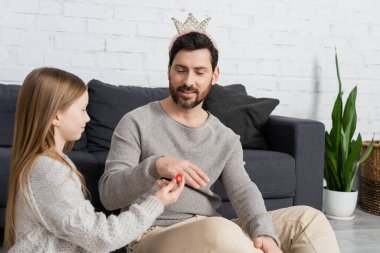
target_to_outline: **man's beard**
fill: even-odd
[[[211,89],[212,84],[212,80],[206,90],[201,95],[199,89],[195,88],[194,86],[190,86],[182,85],[174,89],[170,80],[169,78],[169,88],[171,96],[174,102],[178,105],[184,109],[192,109],[197,106],[205,100]],[[189,98],[188,100],[184,99],[178,95],[178,91],[179,93],[181,91],[194,92],[196,95],[194,100],[192,97],[191,102]]]

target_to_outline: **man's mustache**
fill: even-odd
[[[175,90],[178,91],[184,91],[188,92],[191,91],[189,92],[199,93],[198,89],[197,89],[192,86],[189,86],[183,85],[179,87]]]

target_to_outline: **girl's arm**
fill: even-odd
[[[35,210],[37,217],[47,230],[59,238],[68,241],[85,249],[91,252],[106,252],[118,249],[126,245],[141,235],[152,225],[154,221],[163,211],[163,206],[160,200],[155,197],[150,196],[139,204],[133,204],[127,212],[124,212],[117,216],[113,215],[106,217],[102,212],[95,212],[93,207],[89,201],[84,198],[79,180],[75,174],[66,166],[59,162],[44,156],[39,159],[32,171],[28,187],[29,195],[31,198],[32,205]]]

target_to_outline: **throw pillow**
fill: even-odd
[[[236,134],[240,135],[240,140],[242,144],[243,148],[252,149],[267,149],[267,145],[262,134],[262,130],[271,113],[279,103],[279,100],[270,98],[257,98],[238,92],[232,90],[222,86],[215,84],[211,89],[209,94],[203,106],[208,111],[219,119],[224,124],[233,130]]]
[[[169,88],[155,88],[131,86],[118,86],[107,84],[97,80],[91,80],[88,84],[89,99],[88,112],[91,120],[87,125],[86,130],[88,141],[88,147],[90,152],[99,151],[109,151],[111,140],[113,132],[121,118],[127,113],[139,107],[154,101],[161,100],[169,96]]]

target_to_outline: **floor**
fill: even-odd
[[[358,208],[355,211],[355,219],[351,221],[337,221],[329,220],[333,228],[336,233],[337,239],[342,253],[380,253],[380,216],[372,215],[364,212]],[[0,253],[5,253],[5,251],[0,248]]]
[[[354,220],[350,221],[337,221],[329,220],[336,234],[337,239],[342,253],[380,253],[380,216],[374,215],[369,214],[357,208],[355,211],[355,216]]]

